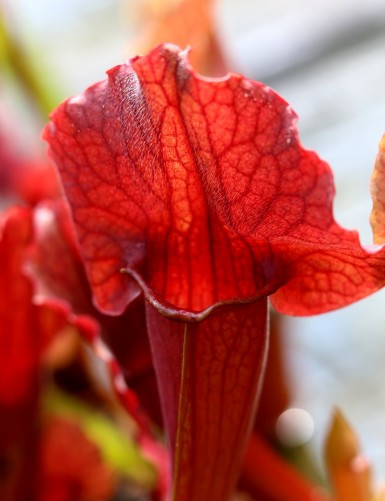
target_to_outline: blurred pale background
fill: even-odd
[[[371,208],[369,181],[378,142],[385,128],[385,2],[381,0],[358,2],[354,0],[269,0],[217,0],[218,32],[228,59],[229,68],[270,85],[290,103],[299,116],[299,127],[302,140],[306,147],[314,149],[330,163],[335,173],[337,192],[335,207],[337,220],[346,227],[359,229],[363,244],[372,242],[368,219]],[[341,311],[307,319],[289,319],[287,325],[287,344],[290,356],[290,364],[297,384],[293,405],[307,410],[313,418],[315,427],[313,443],[318,451],[332,407],[338,403],[359,432],[365,452],[373,462],[377,481],[385,481],[385,291]],[[9,22],[30,41],[35,51],[39,50],[42,63],[51,71],[45,76],[58,84],[64,97],[81,92],[88,85],[103,78],[105,70],[131,56],[130,45],[140,33],[135,12],[140,0],[55,0],[12,0],[9,4]]]

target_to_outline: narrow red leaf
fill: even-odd
[[[0,496],[5,499],[25,499],[26,492],[34,492],[35,472],[34,450],[36,435],[36,416],[38,393],[42,371],[42,355],[51,341],[68,323],[69,310],[60,304],[35,304],[33,300],[33,286],[23,270],[27,247],[33,238],[32,218],[30,210],[14,208],[3,215],[0,227],[0,362],[1,369],[0,386],[0,464],[6,465],[4,475],[0,476]],[[36,498],[31,493],[31,500]]]
[[[306,480],[290,465],[281,458],[267,443],[263,438],[254,433],[249,440],[244,458],[241,479],[254,499],[266,501],[331,501],[328,495],[319,488],[311,484]]]
[[[68,322],[68,310],[58,305],[38,305],[33,303],[33,289],[32,284],[24,272],[23,267],[26,254],[26,249],[33,237],[31,214],[27,209],[14,209],[5,214],[3,221],[0,244],[0,289],[2,296],[0,303],[0,355],[2,376],[0,380],[0,405],[13,406],[28,400],[37,382],[37,374],[41,355],[50,341]]]

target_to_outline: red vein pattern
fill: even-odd
[[[142,296],[137,296],[121,316],[113,317],[102,314],[96,310],[92,303],[92,296],[76,242],[69,211],[63,200],[41,202],[33,211],[34,240],[28,251],[27,269],[34,283],[35,291],[41,300],[50,300],[59,301],[71,307],[73,320],[76,320],[79,330],[92,344],[101,340],[107,342],[122,370],[129,385],[137,394],[143,406],[155,421],[160,421],[160,413],[156,391],[156,385],[145,321],[145,308]]]
[[[177,323],[159,316],[152,306],[148,306],[148,321],[156,370],[171,442],[174,458],[174,500],[227,500],[237,480],[251,421],[254,416],[259,392],[260,378],[265,362],[267,347],[267,308],[266,299],[250,305],[226,308],[198,323],[189,324]]]
[[[357,234],[340,228],[333,219],[332,208],[334,189],[330,166],[301,146],[295,124],[297,118],[286,102],[268,87],[235,74],[214,81],[200,77],[190,68],[185,52],[172,45],[163,45],[108,72],[108,79],[89,88],[83,94],[60,105],[43,133],[59,172],[70,205],[85,265],[98,308],[107,314],[120,315],[142,292],[147,303],[147,325],[160,389],[164,418],[174,456],[174,499],[186,501],[229,498],[239,467],[238,462],[252,418],[256,391],[262,371],[266,340],[266,313],[260,306],[268,295],[279,311],[299,315],[320,313],[344,306],[377,290],[385,283],[384,251],[368,252],[360,246]],[[220,396],[234,392],[246,413],[232,418],[230,400]],[[253,347],[252,363],[245,372],[239,350],[246,343]],[[218,362],[225,379],[214,376],[209,370]],[[234,443],[230,428],[241,430],[238,443]],[[222,430],[210,447],[206,446],[218,428]],[[218,348],[225,331],[231,341]],[[215,402],[223,418],[223,422],[214,414]],[[238,363],[226,365],[232,355]],[[228,315],[237,315],[238,321],[230,321]],[[192,484],[201,486],[199,492],[192,489]],[[216,466],[212,450],[218,451]],[[228,438],[229,448],[222,452]]]
[[[188,65],[185,54],[172,46],[162,46],[146,56],[109,70],[107,80],[90,87],[82,96],[67,101],[55,111],[44,135],[60,171],[66,194],[70,202],[88,272],[99,307],[106,312],[120,313],[138,291],[137,283],[118,272],[124,267],[136,278],[142,278],[150,295],[167,305],[192,312],[201,311],[218,302],[262,297],[282,288],[271,300],[282,311],[295,314],[312,314],[340,307],[368,294],[382,285],[385,273],[379,270],[377,257],[367,253],[360,247],[356,233],[343,230],[332,219],[332,201],[334,190],[330,168],[313,153],[303,149],[298,140],[294,114],[285,101],[265,86],[236,75],[213,81],[198,77]]]

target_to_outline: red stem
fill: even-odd
[[[257,399],[264,369],[267,349],[267,301],[263,300],[250,305],[224,307],[201,322],[187,323],[172,321],[160,316],[150,305],[147,311],[148,327],[161,398],[165,424],[173,457],[173,489],[172,500],[177,501],[207,501],[218,500],[225,501],[231,499],[239,474],[242,457],[255,414]]]

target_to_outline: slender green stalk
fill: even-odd
[[[45,120],[48,114],[59,103],[58,93],[55,88],[52,88],[52,80],[45,77],[47,72],[38,67],[39,63],[36,58],[31,57],[30,52],[26,47],[22,40],[18,39],[12,32],[7,25],[4,14],[0,11],[0,69],[4,74],[8,74],[16,80],[25,94],[32,102],[35,107]]]

